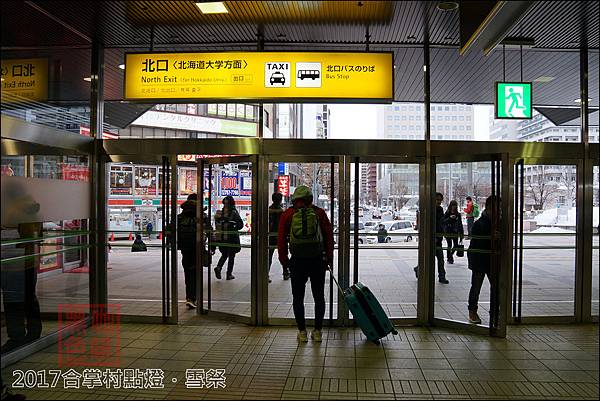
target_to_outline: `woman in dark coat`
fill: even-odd
[[[447,254],[447,260],[450,265],[454,263],[453,255],[454,255],[456,246],[463,241],[464,235],[464,231],[462,223],[461,215],[458,210],[458,205],[456,200],[452,200],[449,204],[448,208],[444,215],[443,223],[445,233],[449,234],[446,238],[448,247]]]
[[[235,202],[233,196],[226,196],[223,200],[223,209],[216,212],[215,216],[216,232],[216,238],[219,245],[219,249],[222,255],[217,264],[214,270],[217,279],[221,279],[221,271],[226,261],[228,262],[226,279],[229,280],[236,278],[232,275],[235,259],[235,254],[241,251],[240,238],[238,231],[243,228],[243,222],[235,206]]]

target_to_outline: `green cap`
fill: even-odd
[[[301,185],[296,188],[292,196],[292,201],[294,201],[300,199],[305,199],[313,196],[312,192],[310,188],[304,185]]]

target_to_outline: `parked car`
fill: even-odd
[[[412,241],[413,237],[416,237],[417,231],[415,231],[411,222],[404,220],[399,221],[394,220],[390,221],[386,221],[379,223],[384,225],[388,233],[388,235],[385,240],[386,243],[405,241],[405,242]],[[373,244],[378,243],[378,226],[377,226],[367,234],[367,244]]]
[[[379,209],[375,208],[372,213],[372,219],[381,219],[382,217],[381,211]]]
[[[364,223],[364,228],[367,232],[372,230],[376,228],[378,226],[379,222],[375,221],[367,221],[365,222]]]
[[[358,242],[359,244],[363,244],[366,240],[367,232],[365,228],[365,226],[363,222],[359,222],[359,231],[358,229],[359,237]],[[354,242],[354,224],[352,221],[350,224],[350,243],[353,244]],[[334,227],[334,243],[337,243],[338,232],[338,227]]]

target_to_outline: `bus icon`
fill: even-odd
[[[311,78],[310,79],[314,80],[320,78],[320,71],[316,70],[299,70],[298,73],[298,78],[302,80]]]
[[[317,62],[297,62],[295,68],[295,79],[295,83],[296,87],[303,88],[320,88],[322,83],[322,68],[321,63]]]

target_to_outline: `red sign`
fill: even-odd
[[[119,135],[114,133],[108,132],[103,132],[102,135],[102,139],[118,139]],[[80,135],[87,136],[91,136],[91,133],[89,128],[84,126],[80,126]]]
[[[62,167],[62,179],[65,180],[82,181],[87,182],[89,178],[89,170],[88,166],[82,165],[76,165],[64,163],[61,167]]]
[[[281,175],[279,176],[278,177],[278,192],[282,194],[284,196],[289,196],[290,188],[290,179],[289,175]]]
[[[235,157],[238,155],[220,154],[213,154],[215,155],[203,154],[196,155],[188,154],[180,154],[176,157],[178,161],[194,161],[197,159],[216,158]]]

